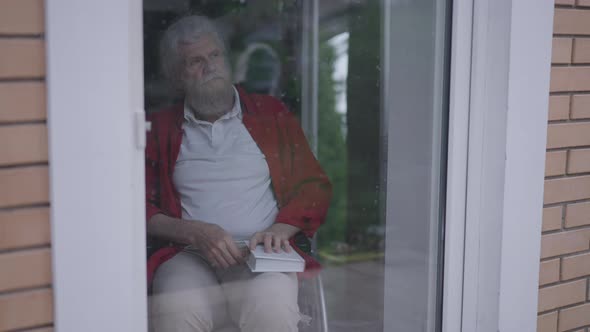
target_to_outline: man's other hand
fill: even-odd
[[[199,249],[212,266],[225,269],[233,265],[244,263],[244,254],[238,248],[233,239],[224,229],[217,225],[203,222],[194,223],[196,230],[191,232],[190,241],[195,248]]]
[[[290,238],[297,233],[300,229],[294,226],[282,223],[275,223],[264,231],[255,233],[251,239],[250,238],[249,246],[251,250],[255,250],[256,246],[261,243],[264,244],[264,249],[267,254],[273,251],[278,252],[282,249],[288,252],[292,251],[289,241]]]

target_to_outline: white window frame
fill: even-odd
[[[554,0],[454,0],[453,12],[452,55],[445,254],[443,320],[443,332],[534,331],[536,323],[537,293],[553,8]],[[145,273],[144,174],[142,146],[143,127],[142,1],[107,1],[46,0],[46,19],[49,147],[50,152],[51,210],[55,316],[56,331],[147,331],[147,303]]]
[[[456,332],[536,331],[540,246],[551,50],[554,0],[500,0],[455,0],[453,17],[449,144],[443,309],[443,332]]]
[[[142,1],[138,0],[121,1],[115,0],[88,1],[68,0],[46,0],[46,16],[48,117],[50,161],[50,180],[54,306],[54,322],[56,331],[147,331],[144,160],[143,146],[145,142],[143,100]]]

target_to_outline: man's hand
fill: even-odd
[[[223,268],[242,263],[244,259],[245,254],[238,249],[231,236],[223,229],[217,225],[195,220],[186,220],[175,218],[159,213],[151,217],[147,224],[147,231],[149,235],[169,240],[179,244],[191,245],[197,249],[202,253],[212,266]]]
[[[278,252],[283,248],[287,252],[291,252],[292,249],[289,243],[289,238],[296,234],[300,229],[294,226],[282,223],[275,223],[264,231],[255,233],[253,237],[250,239],[249,246],[251,250],[254,250],[259,243],[264,243],[265,252],[269,253],[273,251]]]
[[[237,247],[233,239],[224,229],[217,225],[203,222],[195,222],[193,230],[189,236],[190,243],[201,252],[213,267],[227,268],[231,266],[243,263],[244,259],[243,253]]]

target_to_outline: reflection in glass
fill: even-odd
[[[144,0],[145,102],[147,113],[154,112],[179,100],[168,88],[159,72],[158,43],[163,31],[178,17],[192,13],[198,13],[213,18],[225,34],[235,81],[250,92],[276,96],[300,119],[318,159],[333,184],[333,197],[326,220],[314,240],[314,255],[323,265],[319,282],[310,286],[316,313],[311,315],[323,321],[311,323],[310,331],[322,331],[326,325],[330,331],[395,331],[392,326],[405,327],[399,331],[436,331],[440,312],[441,233],[444,180],[448,46],[448,1],[422,0],[416,1],[324,0],[320,1],[280,0],[224,0],[220,1],[192,0]],[[392,324],[387,320],[394,316],[396,321]]]

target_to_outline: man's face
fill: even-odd
[[[216,90],[224,88],[231,84],[230,75],[230,71],[222,48],[214,37],[210,35],[204,35],[195,42],[182,44],[179,46],[179,50],[184,59],[184,63],[181,77],[187,94],[201,93],[209,91],[212,92]]]

